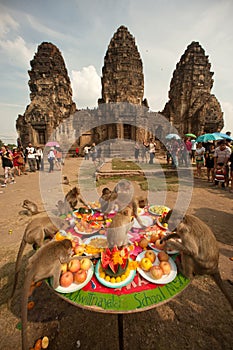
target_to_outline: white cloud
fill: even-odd
[[[19,28],[19,24],[8,14],[4,12],[4,9],[1,5],[0,7],[0,36],[1,38],[6,36],[11,30],[16,30]]]
[[[0,49],[4,52],[4,56],[8,58],[8,62],[17,66],[22,66],[23,68],[28,67],[29,63],[32,58],[34,50],[28,45],[28,47],[26,43],[22,37],[18,36],[13,40],[0,40]]]
[[[84,108],[88,107],[91,108],[97,106],[97,101],[101,96],[101,80],[97,73],[95,68],[92,64],[87,67],[83,67],[81,71],[72,70],[71,75],[71,82],[73,93],[73,98],[77,103],[77,108]]]
[[[231,131],[233,134],[233,104],[230,102],[221,102],[222,108],[222,109],[224,112],[224,126],[223,131]]]

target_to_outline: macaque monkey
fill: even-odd
[[[83,200],[81,196],[80,191],[77,187],[73,187],[66,195],[63,202],[61,201],[62,200],[58,201],[57,206],[59,213],[59,215],[66,214],[75,209],[76,209],[76,206],[80,201],[85,207],[89,207],[89,205]]]
[[[63,179],[62,184],[71,186],[69,180],[67,176],[63,176]]]
[[[12,293],[11,298],[13,297],[18,279],[18,276],[22,259],[23,254],[26,244],[30,244],[33,245],[33,248],[36,249],[44,244],[44,240],[47,238],[53,238],[54,234],[60,229],[64,229],[68,228],[68,223],[64,220],[58,217],[54,217],[50,219],[47,215],[43,217],[37,218],[32,219],[30,223],[26,226],[22,240],[19,249],[17,256],[15,267],[15,274]]]
[[[102,196],[100,199],[101,206],[104,210],[106,216],[114,207],[118,207],[118,211],[121,211],[128,206],[132,207],[133,212],[132,216],[133,215],[136,219],[141,227],[143,228],[146,226],[142,222],[138,214],[138,208],[144,208],[148,203],[146,198],[140,197],[134,197],[133,194],[134,190],[132,185],[129,181],[125,180],[121,180],[115,187],[112,192],[107,188],[103,189]],[[103,200],[103,204],[101,203]]]
[[[99,197],[99,202],[101,206],[100,210],[102,211],[100,212],[106,213],[106,214],[111,212],[111,211],[115,209],[115,201],[117,197],[117,193],[112,193],[112,192],[109,188],[105,187],[102,191],[102,194],[100,198]]]
[[[22,207],[26,209],[27,210],[23,210],[18,213],[21,215],[25,215],[30,216],[38,214],[42,212],[46,212],[44,211],[39,211],[38,208],[37,204],[27,199],[23,201],[23,203]]]
[[[198,218],[192,215],[186,215],[180,220],[181,216],[174,214],[176,215],[171,215],[171,225],[169,220],[169,224],[176,228],[176,233],[172,233],[164,237],[161,241],[166,243],[165,248],[169,248],[180,251],[181,255],[181,262],[180,269],[182,274],[191,280],[195,275],[210,275],[228,300],[233,309],[233,301],[226,289],[221,278],[218,266],[219,258],[219,251],[218,244],[214,235],[210,228],[202,221]]]
[[[132,228],[133,222],[133,211],[132,207],[128,206],[119,212],[113,217],[112,221],[107,230],[107,236],[108,246],[111,248],[115,246],[115,245],[119,247],[127,245],[129,243],[127,234],[130,229]]]
[[[21,305],[22,331],[22,350],[28,350],[27,327],[27,308],[28,296],[31,284],[48,278],[52,278],[52,286],[56,289],[59,285],[59,279],[60,277],[62,264],[67,263],[71,260],[72,250],[72,242],[68,239],[60,241],[52,241],[47,244],[42,246],[29,260],[26,270],[25,277],[22,294]]]

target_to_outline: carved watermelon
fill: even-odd
[[[110,256],[108,256],[110,255],[104,252],[101,252],[101,264],[104,270],[105,269],[108,267],[111,260]]]
[[[122,264],[121,267],[118,263],[118,265],[113,265],[112,261],[106,268],[102,265],[102,267],[106,274],[112,277],[120,276],[121,275],[126,271],[128,264],[128,259],[124,261],[126,262],[125,263],[123,268]]]

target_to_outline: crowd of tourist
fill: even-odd
[[[17,182],[15,180],[16,176],[27,175],[29,172],[44,171],[44,155],[42,147],[34,147],[30,142],[26,148],[24,148],[19,145],[10,149],[6,144],[1,147],[0,154],[2,162],[2,166],[4,173],[4,180],[0,187],[5,187],[9,184],[14,184]],[[62,166],[63,162],[62,155],[62,150],[58,147],[51,147],[48,151],[46,157],[49,165],[48,170],[49,173],[53,172],[55,167],[60,170]]]
[[[206,143],[198,142],[187,136],[184,140],[173,137],[165,144],[166,154],[166,159],[167,165],[175,169],[182,166],[187,167],[196,165],[196,177],[201,178],[206,175],[208,182],[212,182],[213,186],[225,189],[229,188],[229,192],[233,193],[233,145],[230,138],[217,141],[210,141]],[[9,184],[15,184],[15,176],[20,176],[29,172],[44,171],[44,155],[43,150],[39,147],[34,147],[30,142],[26,148],[19,146],[15,147],[11,150],[7,145],[2,146],[0,153],[2,161],[2,167],[4,171],[4,181],[1,186],[5,187]],[[145,141],[141,144],[136,142],[134,148],[134,154],[135,162],[139,162],[153,164],[156,156],[156,142],[152,137],[149,141]],[[60,170],[63,163],[62,154],[62,150],[58,147],[51,147],[47,150],[46,155],[48,165],[48,172],[52,173],[55,167]],[[91,159],[95,164],[100,162],[102,151],[100,147],[94,143],[90,146],[85,146],[83,151],[85,160]],[[76,156],[79,156],[79,149],[76,149]]]
[[[218,141],[210,141],[206,143],[196,142],[194,138],[187,137],[183,139],[179,139],[173,137],[165,143],[167,165],[175,169],[182,166],[187,167],[195,165],[196,167],[195,175],[197,178],[201,178],[206,175],[208,182],[210,182],[216,187],[220,186],[223,190],[229,188],[229,192],[233,193],[233,183],[232,179],[233,165],[233,145],[230,138],[228,139],[222,139]],[[144,141],[142,145],[135,143],[135,152],[134,154],[135,162],[139,162],[153,164],[156,156],[156,141],[151,138],[148,142]],[[230,136],[230,132],[228,132],[229,138]]]

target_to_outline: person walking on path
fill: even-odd
[[[89,153],[90,147],[87,146],[87,144],[84,148],[84,156],[85,160],[89,160]]]
[[[154,138],[151,138],[149,144],[149,155],[150,157],[149,164],[153,164],[153,162],[155,155],[156,144],[153,139]]]
[[[198,142],[195,153],[195,157],[197,173],[197,177],[200,178],[201,178],[202,167],[204,166],[204,161],[205,149],[202,144],[201,142]]]
[[[55,155],[54,151],[54,147],[51,147],[48,154],[49,169],[49,173],[53,172],[54,170]]]
[[[13,158],[9,151],[4,147],[2,147],[1,150],[2,166],[4,170],[4,182],[1,186],[5,188],[10,177],[11,182],[9,183],[15,183],[13,172]]]

